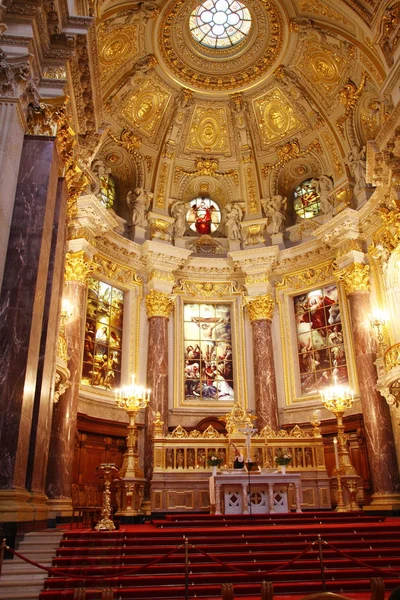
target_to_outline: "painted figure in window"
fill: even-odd
[[[204,235],[209,235],[211,231],[212,216],[213,206],[208,207],[203,200],[198,207],[195,203],[190,207],[195,214],[195,224],[196,230],[199,234]]]

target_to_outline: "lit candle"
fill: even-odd
[[[336,437],[333,440],[334,446],[335,462],[337,471],[340,471],[339,464],[339,462],[338,447],[337,448],[338,441]]]

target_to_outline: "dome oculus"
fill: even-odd
[[[192,13],[189,20],[189,28],[194,39],[199,43],[208,48],[221,49],[234,46],[244,39],[249,33],[251,26],[251,16],[249,11],[246,6],[237,0],[205,0],[202,4],[198,6]]]

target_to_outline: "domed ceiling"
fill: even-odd
[[[116,211],[127,218],[126,194],[138,186],[154,194],[153,211],[173,222],[173,205],[178,201],[188,202],[199,195],[210,197],[223,209],[229,203],[239,204],[244,223],[255,224],[266,217],[265,201],[279,194],[285,198],[285,234],[288,244],[295,244],[309,235],[313,228],[348,205],[357,208],[368,198],[368,186],[361,192],[357,174],[351,167],[351,152],[362,154],[367,140],[372,139],[386,118],[389,100],[380,93],[388,66],[383,49],[383,3],[371,0],[357,2],[309,0],[195,0],[125,2],[107,0],[95,6],[95,32],[90,47],[98,77],[99,119],[104,121],[106,134],[97,155],[115,177],[119,198]],[[328,182],[329,199],[312,220],[299,217],[293,209],[293,191],[303,180],[324,178]],[[259,229],[257,242],[268,238]]]

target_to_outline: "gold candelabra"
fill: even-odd
[[[132,376],[132,384],[115,390],[115,399],[118,407],[123,409],[127,412],[129,419],[127,441],[127,449],[123,458],[123,464],[120,472],[122,478],[131,478],[143,476],[143,474],[139,466],[137,429],[136,422],[136,417],[139,411],[148,405],[150,398],[150,390],[136,384],[134,376]]]
[[[99,468],[104,478],[104,491],[103,496],[102,519],[96,524],[94,529],[100,531],[112,531],[116,529],[112,518],[111,495],[111,482],[113,478],[118,477],[118,470],[114,463],[102,463]]]
[[[335,452],[336,464],[336,469],[342,474],[348,474],[355,475],[355,470],[351,463],[345,440],[343,417],[345,411],[351,407],[354,401],[354,394],[350,387],[338,385],[335,379],[334,385],[320,390],[321,401],[328,410],[334,414],[337,420],[337,427],[338,453]]]

